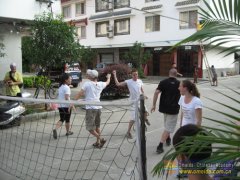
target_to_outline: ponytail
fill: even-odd
[[[193,83],[189,80],[184,80],[182,81],[183,87],[186,87],[191,95],[196,96],[196,97],[200,98],[200,94],[195,84]]]

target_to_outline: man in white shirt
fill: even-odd
[[[110,82],[111,74],[107,74],[107,81],[105,82],[100,81],[99,83],[97,80],[98,76],[98,72],[95,70],[87,70],[87,77],[90,81],[85,82],[82,87],[80,91],[76,96],[75,98],[76,100],[80,98],[81,96],[85,96],[85,101],[88,102],[100,102],[100,95],[102,91]],[[86,128],[91,134],[97,138],[97,142],[92,145],[97,148],[102,148],[106,141],[104,138],[101,138],[101,133],[100,129],[101,117],[100,119],[102,106],[86,105]]]
[[[132,79],[129,79],[122,82],[118,82],[117,76],[116,74],[116,70],[113,71],[114,79],[117,86],[127,86],[129,90],[130,94],[130,99],[131,101],[135,101],[135,100],[139,99],[140,95],[143,94],[144,94],[143,87],[142,89],[143,84],[142,80],[138,79],[138,71],[136,69],[132,69]],[[135,113],[134,108],[133,106],[131,113],[131,119],[129,123],[128,130],[126,136],[127,138],[132,139],[131,129],[135,121]]]

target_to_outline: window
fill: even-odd
[[[130,6],[130,1],[128,0],[114,0],[114,7],[115,9],[119,8],[128,7]]]
[[[123,35],[130,34],[130,20],[128,17],[127,19],[115,20],[114,23],[114,35]]]
[[[108,1],[99,0],[95,0],[96,8],[96,12],[104,11],[108,10]]]
[[[85,3],[77,3],[75,7],[75,11],[76,15],[77,16],[85,14]]]
[[[71,11],[70,6],[66,6],[62,8],[63,16],[65,18],[70,18],[71,16]]]
[[[145,32],[149,32],[160,31],[160,15],[155,15],[157,16],[151,16],[145,17]]]
[[[197,18],[197,10],[193,11],[180,12],[180,21],[179,24],[180,22],[179,26],[180,24],[180,29],[185,29],[196,28]]]
[[[107,36],[107,27],[109,26],[109,22],[107,20],[106,22],[102,22],[96,23],[96,37],[103,37]]]
[[[79,39],[83,39],[86,38],[86,26],[79,26],[81,27],[77,27],[77,34]]]

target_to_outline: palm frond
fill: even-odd
[[[206,8],[201,8],[199,13],[204,23],[202,26],[203,28],[185,39],[176,44],[168,50],[171,50],[181,45],[189,42],[200,41],[205,42],[209,45],[211,45],[215,48],[221,46],[228,45],[234,41],[236,42],[240,42],[240,23],[239,25],[240,17],[240,0],[234,0],[234,4],[231,0],[227,1],[223,0],[211,0],[210,3],[204,0],[204,5],[205,3]],[[240,45],[238,44],[230,48],[226,48],[219,53],[225,53],[227,57],[227,55],[240,51]],[[210,43],[209,40],[213,40]],[[211,3],[212,1],[212,5],[210,5]]]
[[[209,158],[202,161],[202,163],[218,164],[225,163],[234,163],[234,167],[238,168],[239,165],[234,162],[239,162],[240,152],[240,146],[239,142],[240,132],[240,126],[237,126],[234,121],[240,121],[240,115],[233,115],[229,113],[208,107],[208,109],[212,110],[218,114],[224,115],[226,117],[231,118],[233,122],[230,120],[223,120],[221,119],[217,120],[213,118],[207,117],[202,117],[206,120],[213,122],[215,126],[201,126],[205,133],[203,134],[205,135],[199,134],[196,136],[189,136],[185,138],[183,144],[179,145],[179,149],[175,150],[171,149],[155,167],[152,171],[153,175],[163,176],[169,173],[167,172],[171,170],[166,169],[166,160],[173,163],[174,158],[178,156],[179,154],[186,153],[186,147],[188,147],[188,151],[187,153],[191,154],[195,152],[200,152],[199,148],[206,148],[210,144],[212,144],[212,154]],[[208,99],[219,105],[223,106],[225,109],[231,109],[235,114],[240,114],[239,107],[234,107],[231,105],[219,102],[211,98],[205,97]],[[240,102],[234,93],[234,98],[229,95],[229,93],[225,94],[217,90],[214,92],[218,93],[232,101],[240,105]],[[224,86],[230,91],[240,95],[240,93],[237,91],[228,87]]]

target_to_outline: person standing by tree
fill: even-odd
[[[216,70],[213,64],[211,67],[211,69],[213,76],[212,80],[213,82],[213,86],[217,86],[218,84],[217,75]]]
[[[21,96],[21,91],[19,87],[19,85],[22,85],[23,83],[23,81],[22,76],[20,72],[16,71],[16,63],[11,63],[10,66],[11,71],[7,72],[4,79],[4,82],[6,86],[6,95],[9,96]]]
[[[180,84],[179,89],[181,96],[178,103],[180,105],[181,109],[181,113],[180,126],[183,126],[189,124],[194,124],[198,126],[201,126],[202,120],[202,106],[203,108],[202,102],[200,99],[200,94],[195,84],[193,83],[189,80],[183,80]]]
[[[122,82],[119,82],[117,78],[116,70],[113,71],[114,79],[117,86],[127,86],[129,90],[130,94],[129,100],[130,99],[132,101],[137,101],[141,94],[144,94],[143,88],[143,84],[142,80],[138,79],[138,71],[136,69],[132,69],[132,74],[131,72],[132,78],[133,79],[129,79]],[[132,139],[131,129],[135,121],[135,114],[134,107],[132,107],[131,112],[131,119],[129,123],[127,132],[126,136],[127,138]]]
[[[59,104],[58,110],[59,108],[60,119],[57,123],[55,129],[53,129],[53,138],[56,139],[57,139],[57,129],[61,127],[64,121],[65,121],[66,135],[67,136],[74,134],[72,133],[74,132],[70,131],[70,124],[71,112],[72,106],[69,104]],[[71,84],[71,77],[69,74],[65,73],[64,73],[61,78],[60,86],[59,91],[58,99],[60,100],[64,100],[68,101],[70,100],[70,96],[71,92],[69,85]]]
[[[97,80],[98,76],[98,72],[95,70],[87,70],[87,77],[90,81],[85,82],[82,87],[80,91],[75,97],[77,101],[80,97],[85,95],[85,101],[88,102],[100,102],[100,95],[102,91],[110,82],[111,74],[107,74],[107,81],[105,82],[100,81],[99,83]],[[102,106],[86,105],[86,128],[92,135],[96,137],[96,142],[92,145],[97,148],[102,148],[106,142],[105,138],[101,138],[101,132],[100,128],[101,120],[101,112]]]
[[[164,152],[163,147],[163,143],[165,143],[169,146],[171,143],[170,133],[173,133],[175,129],[177,122],[178,115],[179,111],[179,107],[178,102],[180,97],[180,93],[178,89],[180,83],[181,82],[176,79],[177,74],[177,70],[175,68],[171,68],[169,72],[169,78],[166,79],[160,82],[156,90],[155,91],[153,98],[153,102],[151,110],[151,112],[154,112],[156,108],[156,104],[158,97],[159,94],[161,93],[159,104],[159,112],[163,113],[164,115],[164,131],[162,134],[159,145],[158,146],[156,152],[160,154],[160,153]]]

